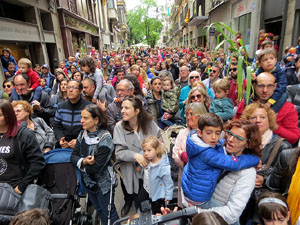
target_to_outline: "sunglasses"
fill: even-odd
[[[230,73],[231,71],[236,72],[237,70],[237,68],[231,68],[229,69]]]
[[[200,94],[196,94],[198,95],[192,95],[191,98],[193,100],[197,99],[195,98],[199,99],[203,96]]]
[[[5,85],[2,87],[6,88],[10,88],[12,86],[10,85]]]
[[[190,79],[199,79],[201,77],[197,76],[191,76]]]
[[[215,70],[210,71],[213,73],[214,73],[218,72]]]

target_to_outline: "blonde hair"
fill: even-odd
[[[192,103],[191,98],[192,93],[196,92],[194,91],[198,91],[202,94],[204,98],[204,105],[205,105],[207,109],[209,109],[210,103],[211,103],[209,95],[207,94],[206,87],[205,89],[201,87],[195,87],[191,89],[188,95],[188,96],[186,104],[188,104]]]
[[[160,158],[165,154],[165,151],[163,145],[160,141],[156,136],[149,136],[145,138],[142,143],[142,147],[143,149],[146,145],[150,145],[150,146],[155,149],[157,157]]]
[[[18,64],[23,64],[27,65],[28,68],[32,68],[32,62],[27,58],[21,58],[18,62]]]
[[[256,102],[249,104],[244,110],[241,117],[243,119],[249,120],[251,116],[254,112],[256,109],[261,108],[265,110],[267,114],[269,122],[269,128],[273,131],[275,131],[278,127],[276,120],[276,114],[271,108],[266,106],[266,105]]]
[[[129,69],[128,68],[129,72],[132,72],[133,69],[135,69],[139,70],[139,75],[142,77],[143,81],[147,81],[148,79],[148,77],[146,73],[141,67],[136,64],[132,65]]]
[[[220,79],[216,81],[213,85],[213,89],[215,90],[220,89],[226,92],[227,91],[230,89],[230,83],[228,79],[226,78],[222,78],[224,79]]]

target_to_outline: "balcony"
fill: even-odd
[[[109,8],[108,11],[108,18],[113,22],[118,22],[118,17],[117,10],[114,8]]]
[[[125,33],[129,33],[129,29],[127,25],[128,24],[121,24],[120,31],[121,32]]]

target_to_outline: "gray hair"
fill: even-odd
[[[207,110],[205,105],[199,102],[194,102],[196,103],[191,103],[186,106],[185,112],[187,113],[189,109],[190,111],[190,109],[197,115],[199,115],[207,113]]]
[[[196,71],[191,71],[193,72],[190,72],[188,79],[188,85],[190,86],[191,85],[190,81],[190,77],[194,75],[196,75],[200,77],[200,73]]]
[[[117,84],[121,84],[124,83],[128,84],[129,87],[127,88],[130,90],[134,89],[134,86],[131,81],[127,80],[128,79],[124,79],[122,80]]]

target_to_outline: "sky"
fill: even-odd
[[[140,0],[125,0],[126,4],[127,11],[128,11],[134,8],[138,5],[140,4]],[[164,2],[166,1],[162,1],[154,0],[156,1],[158,5],[164,5]]]

